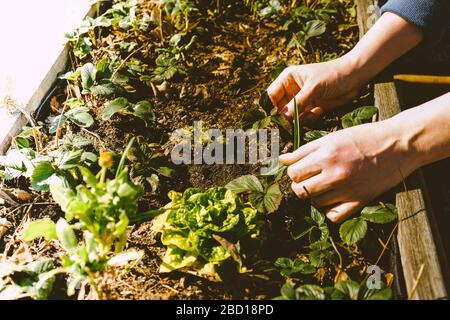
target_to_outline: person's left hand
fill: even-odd
[[[328,218],[334,222],[340,222],[358,211],[368,202],[399,183],[413,171],[420,166],[413,150],[409,150],[411,145],[407,137],[407,132],[394,122],[387,120],[381,122],[366,124],[331,133],[326,136],[305,145],[293,152],[280,156],[280,161],[288,167],[287,173],[292,180],[292,190],[301,198],[311,197],[315,204],[325,209]]]

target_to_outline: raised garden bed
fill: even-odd
[[[10,132],[14,138],[8,156],[3,159],[2,197],[5,201],[0,216],[0,298],[154,299],[268,299],[278,297],[286,299],[347,299],[444,298],[446,294],[441,265],[437,264],[439,247],[429,209],[424,207],[423,187],[420,173],[410,181],[419,181],[417,189],[386,195],[371,204],[358,216],[339,226],[326,222],[319,209],[307,201],[297,199],[290,190],[290,183],[280,170],[271,175],[260,175],[260,164],[172,164],[169,157],[175,143],[173,131],[193,132],[194,121],[201,120],[205,128],[229,129],[244,128],[280,128],[282,151],[292,150],[296,127],[279,116],[263,112],[261,96],[274,77],[288,64],[319,62],[338,57],[348,51],[366,28],[368,1],[313,1],[197,1],[167,0],[160,6],[151,1],[117,2],[104,4],[96,18],[91,18],[71,35],[67,51],[38,91],[52,92],[39,110],[27,110],[34,121],[22,130],[23,120],[17,121]],[[300,129],[302,137],[295,142],[305,143],[331,131],[372,120],[378,106],[380,118],[385,118],[400,110],[393,84],[378,84],[338,113]],[[378,287],[368,289],[366,283],[375,273]],[[405,237],[416,230],[414,250]],[[200,142],[206,145],[211,138],[203,133]],[[396,227],[401,259],[397,254]],[[6,140],[1,150],[10,148]],[[411,219],[404,218],[417,211]]]

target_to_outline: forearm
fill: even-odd
[[[387,12],[381,16],[375,24],[351,51],[343,57],[344,62],[349,66],[349,75],[355,83],[355,86],[360,86],[366,83],[393,62],[406,53],[418,45],[423,39],[423,34],[421,30],[412,24],[395,14]]]
[[[409,158],[416,168],[445,158],[450,157],[450,92],[436,99],[419,106],[403,112],[387,121],[392,131],[398,132],[401,137],[400,144],[405,151],[405,155]]]

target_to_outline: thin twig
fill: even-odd
[[[146,44],[143,44],[143,45],[136,49],[132,52],[123,60],[122,61],[118,67],[113,73],[111,77],[111,80],[113,80],[117,74],[118,72],[132,56],[138,52],[145,47]]]
[[[423,273],[425,267],[425,263],[423,263],[420,268],[417,276],[415,280],[412,288],[409,294],[407,299],[410,300],[413,298],[414,294],[417,289],[418,285]]]

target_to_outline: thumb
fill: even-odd
[[[299,111],[299,113],[303,112],[307,106],[311,105],[313,101],[315,93],[315,88],[311,85],[306,84],[306,85],[302,87],[295,97],[295,101],[297,104]],[[294,112],[294,99],[292,99],[283,110],[282,113],[287,117],[291,119],[292,119]]]

